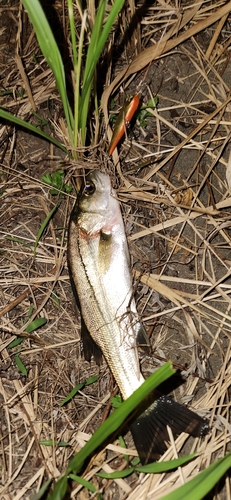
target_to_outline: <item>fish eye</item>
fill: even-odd
[[[91,183],[88,182],[88,184],[87,182],[84,188],[83,194],[87,196],[88,196],[92,195],[95,191],[95,185]]]

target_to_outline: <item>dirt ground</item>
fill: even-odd
[[[118,150],[119,157],[108,158],[104,119],[102,120],[99,146],[84,160],[72,161],[58,148],[20,128],[0,119],[0,218],[0,317],[1,351],[0,367],[1,469],[0,491],[2,500],[32,499],[46,479],[63,474],[70,459],[85,443],[111,411],[110,397],[116,392],[115,383],[104,360],[100,367],[83,359],[80,340],[80,319],[71,290],[66,261],[67,229],[70,213],[75,200],[75,189],[62,195],[52,194],[41,176],[60,170],[64,172],[66,186],[75,186],[76,180],[89,168],[98,168],[109,173],[118,193],[128,238],[137,307],[150,339],[151,346],[149,355],[140,354],[142,371],[145,378],[166,360],[171,359],[175,367],[182,372],[182,384],[177,378],[167,389],[177,401],[188,406],[210,421],[211,433],[202,440],[179,436],[175,449],[172,444],[162,459],[169,459],[198,448],[203,454],[183,471],[187,480],[230,450],[230,309],[231,305],[230,252],[230,217],[231,195],[230,131],[231,117],[230,86],[231,78],[230,45],[231,18],[230,14],[196,34],[156,60],[148,69],[142,89],[142,103],[146,104],[151,97],[158,96],[158,109],[151,110],[144,123],[138,112]],[[2,0],[0,4],[0,61],[1,73],[0,106],[55,135],[62,116],[62,107],[52,74],[42,56],[28,20],[18,1]],[[91,463],[83,476],[92,482],[105,500],[162,498],[173,486],[182,484],[180,473],[149,475],[132,475],[125,479],[105,480],[96,476],[96,472],[124,469],[128,464],[117,448],[118,440],[108,445]],[[139,26],[142,50],[157,39],[156,25],[151,29],[146,19],[161,19],[161,2],[156,2],[155,12],[152,3],[147,6]],[[116,112],[125,100],[125,93],[132,97],[145,73],[138,72],[126,87],[124,83],[114,96]],[[223,500],[231,497],[230,480],[228,474],[206,498]],[[201,21],[229,2],[205,2],[192,24]],[[113,67],[112,78],[132,59],[132,34],[130,41],[125,42],[121,60]],[[98,381],[84,387],[64,406],[59,405],[75,386],[95,375]],[[75,482],[70,497],[80,500],[97,497]],[[38,318],[43,318],[43,326],[31,334],[25,334],[25,325]],[[20,62],[28,78],[36,109],[33,113]],[[47,446],[40,443],[49,440],[68,443],[69,447]],[[56,1],[53,6],[62,20],[62,2]],[[53,208],[54,214],[38,237],[41,227]],[[124,437],[127,446],[134,449],[131,436],[128,432]],[[193,2],[181,2],[181,10],[193,7]],[[55,16],[52,8],[49,21],[55,26]],[[177,10],[178,2],[171,2],[171,8]],[[18,345],[11,344],[17,338],[23,339]]]

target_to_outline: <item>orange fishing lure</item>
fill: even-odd
[[[126,101],[119,114],[116,121],[111,141],[109,147],[108,154],[111,156],[117,145],[125,133],[125,131],[135,113],[138,108],[140,103],[140,99],[138,94],[135,94],[131,100],[130,101]]]

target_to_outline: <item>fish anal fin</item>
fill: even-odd
[[[136,339],[138,347],[142,347],[145,349],[150,346],[150,342],[145,329],[142,323],[138,322],[136,326]]]
[[[102,361],[102,352],[98,345],[95,342],[91,336],[85,324],[83,317],[81,317],[81,338],[84,357],[89,363],[91,361],[91,357],[93,356],[95,361],[99,367]]]
[[[210,430],[207,421],[186,407],[176,402],[168,396],[161,395],[142,413],[129,425],[141,462],[143,465],[156,460],[166,451],[166,445],[165,443],[169,441],[169,437],[167,429],[167,425],[170,427],[175,437],[183,431],[195,437],[205,436]]]

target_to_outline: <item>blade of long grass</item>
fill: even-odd
[[[68,484],[68,475],[66,474],[60,478],[56,484],[52,492],[48,495],[47,500],[61,500],[65,498],[67,490]]]
[[[90,43],[87,56],[83,81],[83,96],[84,94],[84,86],[88,87],[90,83],[98,61],[101,53],[106,43],[108,36],[115,21],[125,2],[125,0],[116,0],[112,7],[104,26],[103,25],[103,10],[105,13],[105,0],[101,0],[97,12]]]
[[[73,142],[73,116],[67,96],[65,73],[61,55],[53,34],[43,10],[38,0],[21,0],[23,5],[27,12],[36,34],[40,48],[55,77],[57,87],[61,97],[65,114],[71,145]]]
[[[98,8],[89,46],[87,56],[83,80],[83,86],[80,104],[80,111],[81,123],[78,125],[81,130],[82,140],[85,141],[87,117],[88,115],[90,94],[93,82],[95,69],[112,27],[118,15],[124,4],[125,0],[116,0],[111,9],[104,27],[102,26],[106,8],[106,4],[105,0],[101,0]]]
[[[75,76],[74,102],[74,144],[76,147],[79,142],[79,134],[81,126],[78,124],[80,123],[79,116],[80,108],[81,86],[81,73],[82,61],[84,41],[84,36],[86,28],[87,13],[86,10],[83,14],[80,35],[79,39],[78,56],[78,64],[74,72]],[[82,145],[86,144],[82,140]],[[85,133],[84,136],[85,138]]]
[[[200,500],[204,498],[218,482],[231,466],[231,452],[226,457],[222,458],[211,465],[206,469],[198,474],[198,475],[188,482],[162,498],[162,500]]]
[[[184,465],[195,458],[198,454],[196,453],[190,455],[176,459],[168,461],[158,462],[152,463],[145,466],[131,467],[127,469],[115,471],[111,473],[101,472],[97,474],[100,477],[108,479],[112,479],[123,478],[128,476],[134,472],[147,473],[161,473],[173,470]]]
[[[53,479],[48,479],[43,485],[39,491],[35,496],[34,495],[32,500],[40,500],[45,497],[44,496],[44,495],[50,485],[50,484],[52,480]]]
[[[52,143],[67,154],[68,154],[68,152],[66,148],[58,141],[54,138],[48,134],[47,134],[41,130],[37,127],[12,114],[10,112],[3,110],[5,109],[0,108],[0,117],[15,124],[27,129],[28,130],[37,135],[39,135],[47,140]]]
[[[102,28],[103,20],[104,19],[107,2],[107,0],[101,0],[98,7],[91,35],[90,43],[88,48],[83,81],[83,92],[81,97],[80,108],[80,120],[79,127],[81,130],[82,143],[85,144],[86,130],[86,126],[89,107],[90,95],[93,83],[94,75],[95,68],[101,53],[101,50],[98,55],[96,55],[98,42]],[[90,74],[89,80],[87,86],[86,86],[85,82],[86,76],[84,76]],[[94,68],[92,72],[90,70],[92,66]]]
[[[72,474],[71,473],[69,477],[80,484],[84,487],[88,489],[90,492],[95,493],[97,490],[95,486],[89,481],[79,476]]]
[[[23,375],[27,377],[27,375],[28,373],[26,368],[23,362],[20,357],[19,353],[15,355],[14,359],[18,369],[22,374]]]
[[[31,323],[28,324],[24,332],[31,333],[45,325],[47,323],[47,319],[43,317],[42,318],[38,318],[34,319]],[[25,321],[25,323],[27,322],[29,318]]]
[[[78,121],[79,109],[80,87],[81,68],[82,58],[82,53],[83,39],[85,30],[86,18],[86,12],[84,17],[83,15],[82,20],[80,34],[78,44],[78,53],[77,50],[77,44],[75,26],[75,22],[73,6],[73,0],[68,0],[68,13],[69,21],[71,36],[71,42],[73,59],[74,75],[73,88],[74,86],[74,115],[73,138],[73,148],[76,149],[78,142]],[[72,155],[75,156],[75,151]]]
[[[40,239],[44,231],[53,215],[57,209],[59,205],[59,202],[58,202],[49,213],[42,224],[38,232],[35,242],[34,249],[34,253],[36,253],[36,250]]]
[[[102,28],[106,10],[107,0],[100,0],[100,2],[96,13],[95,20],[92,31],[90,43],[88,49],[85,67],[85,72],[84,77],[83,84],[85,83],[85,79],[91,69],[91,66],[95,67],[95,62],[96,62],[94,57],[97,52],[97,44],[100,38],[100,35]],[[98,60],[97,56],[96,59]]]
[[[74,70],[77,66],[78,61],[77,52],[77,46],[75,28],[75,23],[73,7],[73,2],[72,0],[68,0],[68,14],[70,27],[71,37],[72,52],[73,58],[73,62]]]

